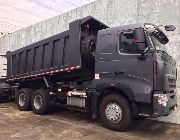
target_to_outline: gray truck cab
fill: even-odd
[[[98,32],[97,41],[96,54],[95,73],[95,77],[94,84],[98,92],[104,91],[105,87],[114,91],[123,92],[124,96],[128,98],[131,102],[132,107],[135,115],[154,117],[170,114],[172,110],[176,107],[176,90],[175,92],[176,84],[176,66],[175,62],[171,56],[166,52],[165,44],[168,43],[168,39],[166,35],[156,26],[152,24],[144,23],[146,24],[137,24],[117,27],[104,29]],[[105,94],[104,92],[101,94]]]

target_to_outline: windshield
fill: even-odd
[[[157,52],[161,51],[159,52],[167,52],[167,50],[164,44],[160,43],[154,36],[151,36],[151,38],[153,45],[157,51]]]

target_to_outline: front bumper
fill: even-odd
[[[176,109],[177,105],[177,97],[175,92],[173,93],[168,93],[164,94],[163,92],[155,92],[153,96],[153,102],[154,112],[152,116],[153,117],[166,116],[170,114]]]

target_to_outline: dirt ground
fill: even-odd
[[[107,129],[103,127],[99,121],[93,121],[85,114],[81,114],[81,113],[58,108],[53,108],[53,112],[47,115],[40,116],[33,114],[31,111],[27,112],[22,112],[16,109],[15,103],[0,103],[0,140],[11,140],[9,139],[18,140],[139,140],[143,139],[150,140],[180,140],[180,125],[173,124],[160,122],[149,120],[135,120],[132,129],[127,132],[115,132]]]

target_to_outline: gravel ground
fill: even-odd
[[[180,136],[180,125],[173,124],[160,122],[149,120],[135,120],[133,124],[132,129],[127,132],[117,132],[109,130],[105,128],[97,121],[92,121],[88,116],[88,115],[73,111],[70,111],[58,108],[53,108],[53,110],[50,114],[41,116],[35,115],[31,111],[25,112],[17,110],[17,109],[14,103],[0,103],[0,140],[9,140],[13,139],[22,140],[54,140],[139,140],[143,139],[150,140],[179,140]]]

